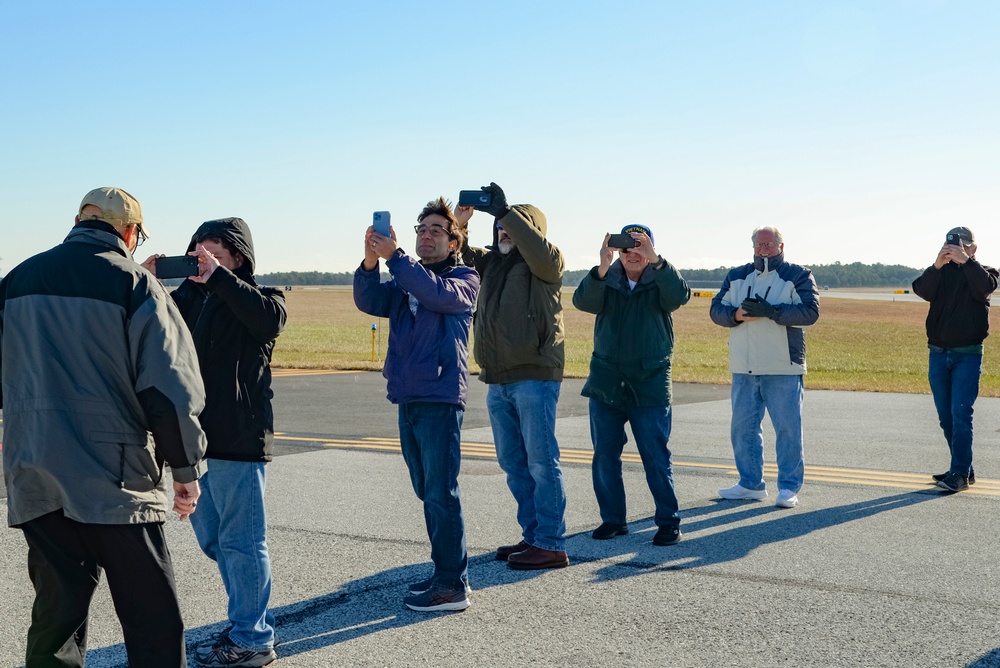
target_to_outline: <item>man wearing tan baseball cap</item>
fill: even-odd
[[[89,192],[79,207],[75,226],[58,246],[23,261],[0,281],[0,409],[4,409],[2,452],[8,525],[21,530],[27,543],[27,572],[35,591],[25,645],[25,666],[85,666],[90,601],[104,571],[121,624],[129,665],[156,668],[187,667],[183,622],[164,527],[171,508],[183,520],[196,511],[207,440],[198,420],[206,402],[197,353],[184,319],[160,284],[131,257],[144,234],[140,204],[123,189],[103,188]]]
[[[131,252],[150,236],[144,224],[140,203],[130,194],[122,189],[111,187],[102,187],[89,192],[82,200],[76,222],[87,220],[100,220],[113,226],[122,235]]]

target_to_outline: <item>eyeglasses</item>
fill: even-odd
[[[430,232],[431,236],[437,238],[444,236],[448,236],[449,234],[448,230],[438,225],[432,225],[416,224],[414,229],[418,237],[422,235],[426,232]]]
[[[137,243],[137,248],[142,245],[144,241],[148,238],[144,232],[141,226],[136,226],[138,234],[137,235],[138,238]]]
[[[753,244],[754,248],[775,248],[781,245],[781,242],[773,241],[768,242],[754,242]]]

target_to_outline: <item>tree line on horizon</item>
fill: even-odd
[[[809,267],[813,273],[818,286],[833,288],[881,287],[908,288],[914,279],[921,274],[922,270],[901,265],[867,264],[857,262],[846,264],[836,262],[828,265],[814,265]],[[277,272],[256,275],[259,284],[276,286],[324,286],[353,284],[353,272],[326,272],[308,271],[304,272]],[[697,283],[700,287],[720,286],[731,267],[720,267],[713,269],[680,269],[682,276],[690,283]],[[576,286],[590,270],[582,269],[566,271],[563,280],[565,286]]]

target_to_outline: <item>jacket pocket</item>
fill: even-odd
[[[117,477],[120,488],[140,492],[149,492],[156,488],[162,479],[163,462],[158,459],[146,433],[122,431],[93,431],[90,436],[96,445],[105,451],[105,460],[112,459],[116,460],[117,466],[112,466],[112,471]]]

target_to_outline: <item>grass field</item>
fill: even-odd
[[[807,388],[914,393],[928,393],[926,337],[924,333],[925,303],[826,298],[822,300],[820,322],[807,330]],[[361,313],[354,305],[350,286],[322,289],[294,289],[286,294],[290,316],[288,327],[279,339],[274,356],[274,366],[293,368],[380,369],[388,338],[388,322]],[[727,330],[713,324],[708,315],[710,299],[696,297],[674,314],[675,339],[674,380],[680,382],[729,384]],[[593,316],[573,309],[569,293],[564,295],[566,335],[566,371],[569,376],[586,377],[592,348]],[[987,340],[981,396],[1000,397],[1000,377],[996,372],[1000,351]],[[372,324],[376,324],[376,362],[372,363]],[[997,333],[995,310],[991,314],[992,330]]]

